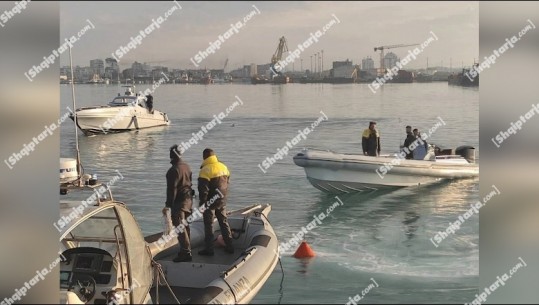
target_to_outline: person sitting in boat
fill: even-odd
[[[380,135],[378,131],[375,127],[376,127],[376,122],[370,121],[368,129],[365,129],[362,135],[362,147],[364,155],[373,156],[379,156],[381,150],[380,139]]]
[[[152,113],[153,115],[153,97],[150,93],[149,95],[146,95],[146,103],[149,113]]]
[[[413,159],[416,160],[424,160],[428,150],[428,145],[426,141],[422,138],[420,133],[418,129],[417,128],[413,130],[413,133],[415,138],[414,142],[415,141],[419,142],[416,145],[415,149],[413,151]]]
[[[412,149],[410,149],[410,145],[416,140],[416,138],[412,132],[412,127],[408,125],[407,127],[406,125],[406,133],[407,135],[403,145],[403,148],[407,148],[406,160],[407,159],[413,159],[413,156]]]

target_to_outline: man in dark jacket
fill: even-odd
[[[148,110],[148,112],[153,114],[153,97],[150,93],[149,95],[146,95],[146,103]]]
[[[203,215],[205,230],[205,249],[198,252],[201,255],[214,255],[213,245],[214,241],[213,226],[214,215],[217,218],[225,245],[225,251],[228,253],[234,253],[234,249],[232,243],[232,236],[226,213],[226,199],[230,174],[228,168],[222,163],[218,161],[217,157],[212,149],[206,148],[203,152],[203,161],[199,175],[198,181],[199,201],[200,206],[204,205],[205,209]]]
[[[413,151],[409,148],[412,143],[416,140],[416,138],[412,132],[412,127],[410,126],[406,126],[406,134],[407,134],[406,138],[404,142],[403,148],[407,148],[408,150],[407,154],[406,155],[406,159],[413,159]]]
[[[368,129],[365,129],[362,135],[362,147],[364,155],[373,156],[379,156],[381,149],[380,140],[380,136],[378,130],[374,127],[376,127],[376,122],[370,122]]]
[[[171,167],[166,174],[167,185],[166,198],[166,206],[163,212],[166,212],[166,208],[171,208],[171,220],[173,225],[177,227],[181,224],[187,223],[186,219],[191,215],[192,209],[192,173],[188,164],[182,161],[180,152],[175,144],[170,150]],[[183,262],[192,261],[191,247],[190,242],[190,229],[188,225],[178,233],[178,238],[180,246],[180,250],[178,256],[172,260],[175,262]]]

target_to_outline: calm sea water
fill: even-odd
[[[381,136],[382,153],[394,153],[405,139],[405,125],[411,125],[425,132],[442,119],[445,123],[428,140],[444,147],[466,145],[479,146],[479,93],[477,89],[455,87],[442,83],[408,84],[387,84],[374,95],[365,84],[209,85],[161,85],[154,93],[154,107],[167,113],[172,122],[171,126],[126,133],[79,138],[81,156],[86,172],[97,173],[100,181],[109,181],[119,172],[125,177],[114,186],[115,198],[127,203],[146,235],[162,230],[161,210],[165,200],[165,173],[169,167],[168,147],[188,141],[192,134],[233,103],[238,95],[244,104],[236,107],[224,121],[204,136],[204,140],[187,151],[184,156],[197,177],[203,148],[212,147],[231,172],[229,210],[256,203],[272,203],[270,219],[280,241],[285,242],[336,201],[334,196],[323,194],[309,184],[302,169],[293,163],[292,156],[304,147],[328,148],[336,152],[361,152],[361,134],[371,120],[377,121]],[[340,196],[345,206],[338,207],[305,237],[318,256],[306,261],[292,258],[293,248],[282,257],[284,276],[279,265],[252,303],[346,303],[375,281],[379,286],[371,289],[360,302],[367,303],[452,302],[463,303],[473,300],[478,286],[478,214],[467,220],[455,234],[449,236],[436,248],[430,241],[438,231],[444,230],[479,199],[478,179],[447,182],[427,187],[414,187],[383,194]],[[77,107],[105,104],[121,90],[115,85],[76,85]],[[258,165],[321,116],[321,110],[328,118],[284,158],[263,173]],[[62,126],[61,157],[73,157],[75,150],[73,122],[69,120]],[[72,105],[70,86],[61,86],[62,112]],[[149,85],[138,85],[137,90],[145,90]]]

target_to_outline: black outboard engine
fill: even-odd
[[[469,163],[475,163],[475,148],[471,146],[460,146],[455,149],[455,154],[459,155],[466,159]]]

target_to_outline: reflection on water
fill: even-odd
[[[128,164],[130,169],[144,170],[147,164],[151,163],[154,156],[155,146],[156,142],[163,140],[163,129],[168,128],[166,127],[158,127],[150,129],[144,129],[137,131],[118,133],[113,133],[105,135],[98,135],[87,137],[85,136],[81,137],[79,142],[82,159],[91,159],[96,167],[105,168],[108,166],[119,167],[123,167]],[[92,154],[91,158],[88,154]]]

